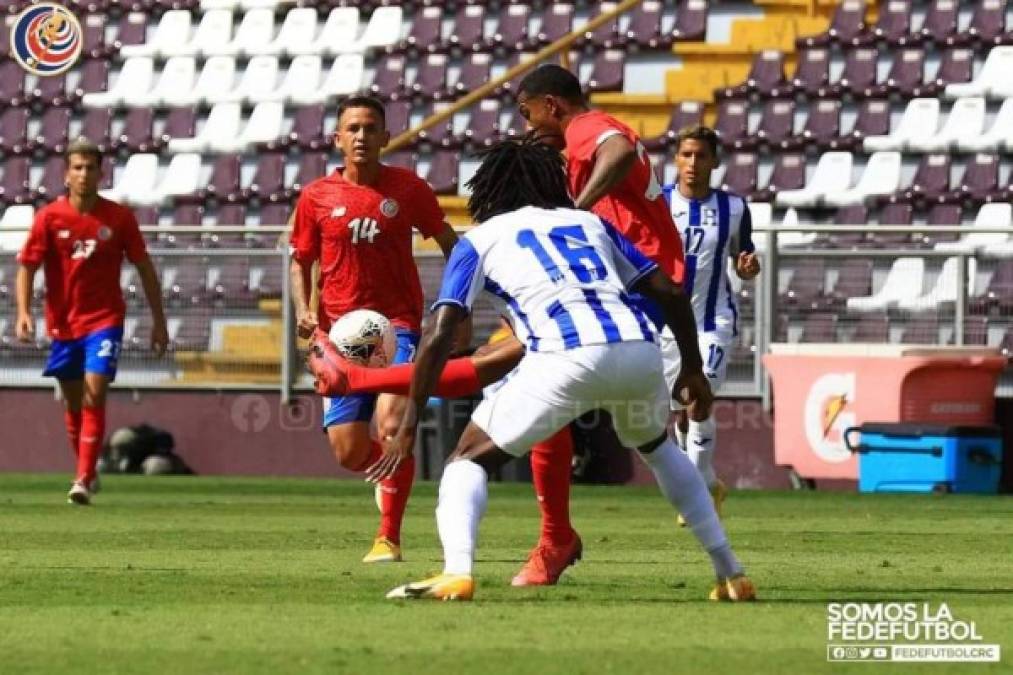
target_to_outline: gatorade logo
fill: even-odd
[[[840,463],[848,460],[851,456],[843,441],[844,430],[856,424],[856,417],[852,408],[856,397],[856,377],[854,373],[828,373],[817,379],[811,387],[805,403],[803,421],[806,438],[814,453],[828,463]]]

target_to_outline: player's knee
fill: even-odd
[[[352,443],[341,440],[331,439],[331,445],[332,451],[339,464],[345,469],[353,471],[360,471],[365,468],[363,465],[366,461],[369,455],[369,448],[356,443]]]

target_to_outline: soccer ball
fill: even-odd
[[[375,368],[383,368],[390,364],[395,355],[397,344],[395,332],[389,320],[381,314],[372,310],[360,309],[347,313],[332,325],[329,334],[329,338],[343,357],[357,364]]]

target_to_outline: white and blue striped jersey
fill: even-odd
[[[721,190],[713,190],[707,198],[702,200],[684,198],[674,185],[664,187],[664,193],[670,205],[673,218],[682,237],[685,255],[684,289],[691,297],[699,332],[731,329],[733,334],[737,334],[738,312],[727,271],[727,257],[737,258],[739,252],[751,252],[755,250],[751,237],[752,227],[749,209],[743,198]]]
[[[549,352],[567,350],[583,346],[632,341],[656,341],[653,326],[627,290],[657,268],[613,227],[590,212],[571,209],[545,209],[527,207],[494,217],[465,234],[455,246],[445,268],[441,291],[432,308],[451,303],[470,310],[479,292],[484,289],[501,298],[509,307],[517,337],[532,351]]]

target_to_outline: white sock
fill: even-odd
[[[473,563],[479,524],[487,505],[487,476],[484,469],[470,460],[458,460],[450,463],[445,467],[439,487],[439,498],[436,513],[437,527],[444,551],[445,562],[444,574],[472,574]]]
[[[688,445],[683,446],[686,450],[689,457],[703,478],[706,485],[711,488],[718,480],[713,468],[713,454],[716,442],[716,424],[713,415],[703,422],[697,422],[690,420],[687,438]]]
[[[675,438],[677,442],[680,449],[685,452],[687,449],[687,440],[688,432],[684,431],[679,427],[677,422],[673,427]]]
[[[710,556],[717,576],[722,579],[743,573],[741,565],[731,550],[727,537],[714,508],[712,499],[700,474],[686,455],[679,451],[672,439],[667,439],[651,453],[638,453],[653,473],[664,496],[683,516],[694,535]]]

